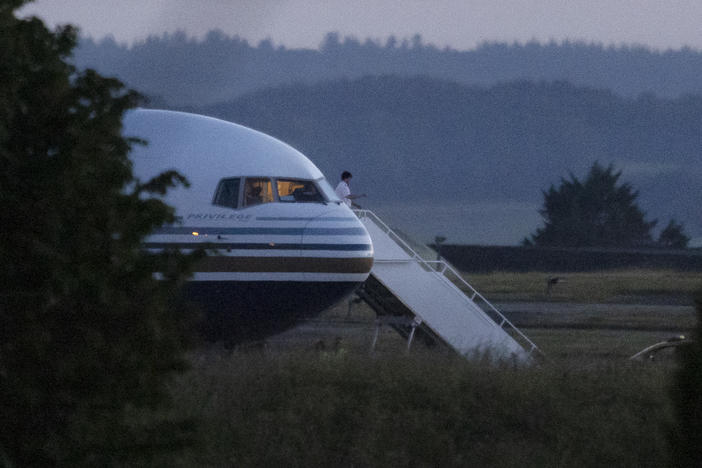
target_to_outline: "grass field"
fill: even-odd
[[[545,274],[490,274],[468,278],[490,300],[544,301],[549,310],[523,310],[517,321],[547,357],[535,366],[519,366],[508,363],[498,366],[464,359],[440,347],[428,348],[416,343],[407,355],[405,341],[389,328],[383,328],[374,353],[369,353],[374,327],[374,313],[361,303],[349,310],[345,303],[327,311],[318,320],[267,341],[266,345],[229,350],[214,346],[198,350],[191,355],[192,369],[172,386],[177,413],[197,420],[196,445],[179,458],[180,466],[506,466],[560,467],[565,466],[669,466],[667,436],[673,420],[669,395],[675,363],[671,353],[663,353],[654,361],[631,361],[627,358],[644,347],[679,333],[689,333],[696,323],[690,297],[701,281],[697,276],[667,272],[620,271],[571,275],[548,298],[543,291]]]
[[[611,271],[580,273],[540,272],[522,273],[510,273],[500,272],[485,274],[465,274],[464,278],[490,301],[548,301],[594,303],[679,303],[692,304],[691,298],[695,291],[702,287],[702,275],[696,273],[661,270],[615,270]],[[551,293],[547,294],[547,278],[556,278],[560,280],[551,289]]]

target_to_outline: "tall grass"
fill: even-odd
[[[329,353],[303,353],[291,355],[236,352],[229,354],[207,351],[193,355],[193,369],[173,387],[179,413],[199,420],[199,446],[181,461],[186,466],[657,466],[668,464],[665,435],[671,412],[665,392],[668,372],[663,366],[632,363],[577,365],[565,361],[536,367],[492,366],[424,353],[407,356],[372,358],[367,356]]]

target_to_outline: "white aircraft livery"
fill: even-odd
[[[320,170],[304,155],[273,137],[239,125],[204,116],[172,111],[137,109],[125,114],[123,135],[147,140],[147,146],[135,145],[130,154],[135,176],[144,182],[166,170],[176,170],[188,179],[190,186],[171,189],[162,199],[176,210],[178,224],[161,227],[145,240],[144,247],[152,252],[175,247],[187,252],[202,246],[212,246],[185,288],[186,297],[199,305],[204,313],[203,330],[208,338],[236,342],[259,339],[289,328],[302,319],[318,313],[341,299],[367,279],[373,263],[373,249],[368,232],[352,211],[340,201]]]

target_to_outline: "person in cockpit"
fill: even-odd
[[[246,206],[256,205],[262,203],[262,196],[261,198],[262,187],[258,186],[249,186],[249,189],[246,194]]]

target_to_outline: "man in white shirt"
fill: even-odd
[[[366,196],[365,194],[355,195],[351,194],[349,183],[352,177],[351,173],[347,171],[344,171],[341,176],[341,182],[337,186],[335,190],[338,197],[351,208],[352,207],[359,207],[353,203],[352,200]]]

